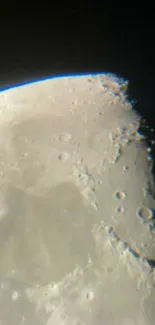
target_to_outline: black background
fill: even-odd
[[[155,126],[154,107],[155,81],[154,83],[155,67],[154,60],[155,56],[154,43],[155,38],[154,21],[154,11],[149,4],[136,3],[132,4],[128,2],[122,4],[102,1],[92,2],[75,3],[71,4],[63,2],[63,4],[50,1],[46,2],[19,3],[15,1],[10,7],[9,2],[5,4],[5,9],[1,4],[0,19],[0,88],[4,88],[16,84],[58,74],[70,74],[88,72],[107,72],[114,73],[129,80],[129,92],[131,99],[136,100],[135,108],[147,122],[150,128],[143,130],[148,137],[148,143],[155,135],[151,128]]]

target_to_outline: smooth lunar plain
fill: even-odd
[[[154,305],[155,299],[155,272],[150,261],[155,261],[155,227],[154,218],[155,200],[150,189],[154,187],[151,169],[151,161],[148,156],[149,148],[147,148],[144,136],[139,132],[140,117],[134,110],[131,103],[127,99],[127,82],[112,75],[100,74],[57,77],[6,90],[0,92],[0,267],[0,325],[153,325],[155,317]]]

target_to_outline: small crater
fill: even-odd
[[[76,106],[78,102],[79,101],[76,100],[72,101],[72,103],[73,107],[75,104]]]
[[[99,112],[98,110],[97,115],[102,116],[104,115],[104,112],[100,111]]]
[[[86,300],[88,301],[92,301],[94,297],[94,295],[92,291],[88,292],[86,294]]]
[[[109,234],[113,231],[113,228],[110,226],[106,225],[105,228],[106,233]]]
[[[122,191],[117,191],[114,196],[116,198],[114,199],[120,200],[124,200],[126,198],[126,194]]]
[[[19,292],[15,291],[13,292],[11,297],[12,301],[17,301],[18,300],[20,295]]]
[[[127,243],[123,242],[120,240],[118,242],[117,248],[120,254],[120,257],[125,259],[125,261],[127,257],[129,252],[129,245]]]
[[[129,169],[130,168],[126,165],[123,166],[123,171],[128,171]]]
[[[22,160],[28,157],[28,153],[26,152],[22,152],[20,155],[20,160]]]
[[[147,159],[148,161],[152,161],[152,155],[149,153],[148,152]]]
[[[124,213],[124,208],[122,207],[118,207],[117,206],[116,211],[120,214]]]
[[[68,160],[70,156],[67,152],[62,152],[64,153],[61,153],[58,155],[58,159],[63,162],[67,161]]]
[[[102,183],[102,180],[98,180],[97,183],[99,185],[103,184]]]
[[[153,234],[155,234],[155,220],[150,220],[150,222],[148,224],[148,231],[152,233]]]
[[[153,216],[153,212],[152,209],[147,208],[149,207],[140,207],[142,208],[138,209],[137,214],[137,216],[141,218],[141,220],[142,218],[144,222],[147,222],[151,220]]]
[[[66,132],[66,133],[61,134],[59,138],[59,141],[64,142],[68,142],[72,139],[72,135],[71,134]]]

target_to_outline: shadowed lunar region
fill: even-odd
[[[150,188],[152,181],[151,157],[143,135],[139,130],[140,118],[127,99],[127,82],[109,74],[97,74],[57,77],[1,91],[0,96],[0,297],[0,324],[5,325],[19,324],[34,325],[102,325],[154,325],[155,274],[154,267],[155,253],[155,238],[154,217],[155,201]]]

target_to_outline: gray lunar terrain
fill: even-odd
[[[154,217],[155,201],[149,189],[153,187],[152,164],[150,157],[150,148],[147,148],[144,136],[139,131],[140,117],[134,110],[131,103],[127,99],[127,82],[110,75],[102,74],[90,75],[68,76],[48,79],[6,90],[0,92],[0,325],[154,325],[155,313],[155,272],[152,266],[155,259],[155,228]]]

